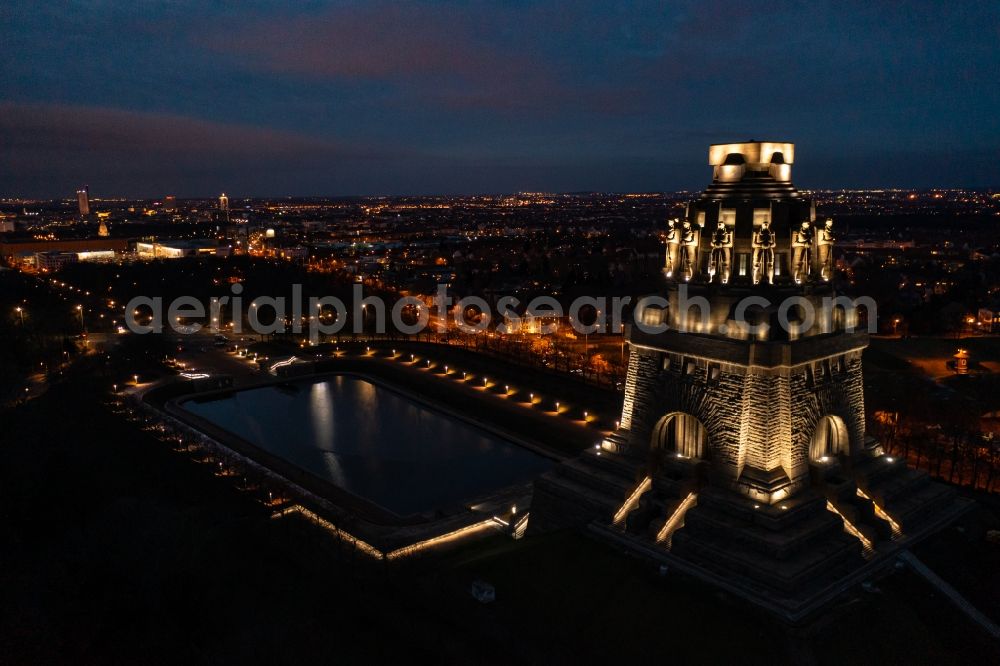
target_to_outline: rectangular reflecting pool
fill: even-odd
[[[273,455],[336,486],[401,516],[448,508],[515,484],[527,483],[553,465],[554,461],[366,378],[352,375],[340,375],[319,380],[307,380],[238,391],[217,399],[192,399],[182,403],[181,408]]]

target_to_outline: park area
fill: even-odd
[[[706,585],[625,554],[583,533],[561,532],[514,541],[500,535],[389,566],[364,560],[305,519],[272,520],[258,488],[250,491],[107,409],[106,380],[98,367],[79,367],[39,398],[4,416],[0,493],[6,527],[1,537],[0,661],[7,663],[308,663],[322,660],[412,663],[576,663],[601,660],[630,661],[657,652],[682,663],[763,660],[773,663],[969,663],[997,649],[918,577],[905,569],[847,594],[825,621],[791,629]],[[951,528],[916,552],[996,620],[998,591],[993,581],[1000,550],[982,538],[985,529],[997,527],[996,508],[985,503],[963,530]],[[480,579],[496,589],[496,601],[484,605],[470,595],[470,585]]]

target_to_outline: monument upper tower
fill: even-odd
[[[713,183],[701,197],[720,199],[749,197],[764,199],[779,199],[799,196],[791,182],[791,167],[794,162],[794,144],[787,142],[763,142],[753,140],[740,143],[714,144],[709,147],[709,165],[713,167]]]
[[[665,240],[667,247],[664,273],[671,281],[741,285],[799,285],[817,279],[825,283],[831,278],[834,237],[832,219],[817,224],[815,206],[811,200],[800,195],[791,182],[791,169],[794,159],[794,143],[750,141],[741,143],[713,144],[709,149],[709,165],[713,168],[711,184],[688,205],[684,218],[669,220]]]

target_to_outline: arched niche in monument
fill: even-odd
[[[818,421],[809,445],[809,460],[812,462],[850,452],[850,436],[846,425],[841,417],[834,415],[825,415]]]
[[[698,418],[685,412],[673,412],[662,417],[653,428],[650,446],[652,450],[662,450],[671,454],[679,454],[685,458],[700,459],[706,458],[709,450],[707,430]]]

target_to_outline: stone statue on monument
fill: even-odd
[[[690,280],[694,272],[698,239],[690,221],[684,220],[680,235],[680,270],[681,276],[686,281]]]
[[[809,221],[805,220],[801,224],[800,228],[793,233],[792,246],[792,256],[793,274],[796,284],[800,284],[809,277],[811,271],[812,251],[814,236],[814,231]]]
[[[664,273],[667,278],[673,277],[673,273],[677,269],[678,251],[680,240],[680,234],[677,219],[670,219],[668,222],[668,229],[665,237],[666,247],[666,257]]]
[[[755,285],[760,283],[763,278],[769,284],[773,284],[774,266],[774,251],[775,243],[774,234],[770,227],[770,219],[764,219],[760,227],[754,234],[752,242],[753,251],[752,255],[753,273],[752,280]]]
[[[712,236],[711,241],[712,252],[709,267],[709,278],[710,282],[714,280],[714,276],[718,273],[721,284],[727,284],[729,280],[731,267],[731,259],[733,244],[733,234],[726,225],[724,221],[720,220],[715,231]]]
[[[833,218],[827,218],[823,226],[819,231],[817,238],[817,253],[821,280],[828,281],[831,279],[833,266],[833,249],[835,242],[835,236],[833,230]]]

